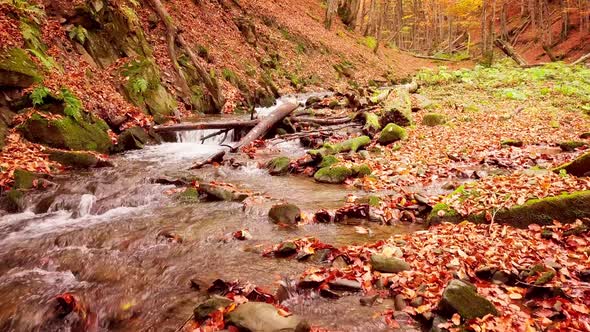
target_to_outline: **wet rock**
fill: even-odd
[[[571,162],[563,165],[553,170],[556,172],[559,172],[564,169],[568,174],[580,177],[586,176],[590,175],[590,151],[580,156]]]
[[[310,260],[315,263],[323,263],[328,261],[331,253],[331,249],[320,249],[315,251],[313,255],[312,254]]]
[[[73,151],[69,151],[53,149],[47,149],[46,152],[48,155],[50,160],[55,161],[65,166],[81,169],[104,167],[113,167],[114,165],[111,161],[101,158],[94,154],[89,152]]]
[[[534,286],[528,288],[525,294],[525,299],[545,299],[552,298],[560,296],[561,297],[567,298],[566,293],[559,287],[551,287],[534,285]]]
[[[209,315],[219,310],[223,310],[225,307],[229,306],[232,302],[231,300],[225,297],[219,296],[214,295],[214,296],[202,303],[197,306],[193,311],[195,320],[199,321],[203,321],[207,319]]]
[[[226,187],[208,184],[200,184],[198,190],[201,193],[206,194],[208,199],[216,201],[236,201],[240,202],[246,199],[249,196],[246,194],[240,193]]]
[[[428,126],[432,127],[445,124],[447,121],[447,119],[445,115],[437,113],[427,113],[429,114],[425,114],[422,121],[422,125]]]
[[[420,296],[415,297],[417,298],[412,299],[412,301],[410,303],[411,306],[416,308],[424,304],[424,298]]]
[[[301,210],[296,205],[292,204],[279,204],[273,206],[269,211],[268,215],[272,222],[276,224],[295,224],[299,222],[301,218]]]
[[[548,270],[540,275],[537,279],[534,284],[538,286],[544,285],[548,283],[556,276],[556,272],[553,270]]]
[[[315,181],[322,183],[337,184],[341,184],[345,182],[347,178],[351,177],[353,174],[352,170],[346,167],[342,166],[331,166],[329,167],[325,167],[318,170],[314,175]]]
[[[497,315],[498,311],[490,301],[478,294],[475,286],[469,283],[457,279],[451,280],[443,292],[442,298],[439,304],[439,309],[441,313],[447,317],[451,317],[454,313],[458,313],[463,319],[471,319],[481,317],[490,314]]]
[[[407,332],[418,332],[422,331],[418,322],[413,319],[408,313],[401,311],[397,311],[393,313],[394,320],[398,323],[400,327],[400,331]]]
[[[357,292],[361,290],[362,288],[361,283],[356,280],[352,280],[340,278],[338,278],[331,281],[329,283],[330,289],[335,290],[353,292]]]
[[[514,139],[508,139],[501,141],[501,145],[503,146],[522,147],[524,144],[522,140]]]
[[[400,311],[404,310],[407,306],[405,297],[401,294],[396,294],[394,298],[394,302],[395,308],[396,310]]]
[[[563,142],[559,143],[559,146],[562,151],[566,152],[570,152],[574,151],[579,148],[582,147],[586,146],[587,144],[586,142],[572,141],[566,141],[568,142]]]
[[[335,268],[340,269],[348,268],[349,266],[349,264],[342,254],[341,256],[336,257],[332,262],[331,266]]]
[[[308,323],[295,315],[287,317],[281,316],[273,305],[265,303],[255,302],[248,302],[239,306],[233,311],[226,316],[227,323],[236,327],[242,330],[256,332],[305,332],[310,331],[310,327]]]
[[[35,184],[42,175],[32,172],[20,169],[14,170],[14,183],[13,188],[18,189],[30,189],[36,186]]]
[[[449,330],[442,328],[440,328],[439,325],[448,323],[447,322],[447,319],[444,318],[438,315],[436,315],[433,320],[432,322],[432,326],[429,331],[430,332],[445,332]]]
[[[378,299],[379,299],[379,295],[373,295],[375,296],[365,297],[359,299],[360,304],[363,306],[373,306]]]
[[[332,155],[326,155],[328,156],[323,156],[321,161],[318,167],[321,168],[329,167],[341,161],[336,157]]]
[[[13,189],[6,192],[6,195],[2,199],[0,206],[10,213],[15,213],[23,211],[25,209],[24,194],[22,190]]]
[[[119,152],[131,150],[136,150],[141,149],[151,140],[148,134],[142,127],[132,127],[125,130],[119,135],[117,144],[114,148],[114,152]]]
[[[297,247],[295,243],[291,242],[283,242],[275,252],[275,256],[280,257],[288,257],[293,255],[297,253]]]
[[[279,176],[288,174],[289,172],[290,159],[288,157],[284,157],[280,156],[282,157],[277,157],[271,160],[266,164],[266,168],[269,170],[269,174],[275,176]]]
[[[419,94],[412,94],[412,111],[415,112],[426,109],[432,107],[433,103],[431,100],[423,95]]]
[[[407,133],[405,129],[395,124],[390,123],[382,130],[379,136],[378,141],[381,145],[387,145],[394,142],[401,140],[405,140],[407,137]]]
[[[410,270],[410,265],[401,259],[393,257],[387,257],[383,255],[377,254],[372,254],[370,260],[370,262],[373,270],[386,273],[396,273],[408,270]]]
[[[178,193],[176,197],[180,202],[187,203],[196,203],[200,201],[199,193],[197,189],[196,188],[188,187],[190,188],[186,188],[183,192]]]
[[[586,133],[582,133],[579,137],[581,139],[590,139],[590,132],[584,132]]]
[[[372,174],[372,170],[368,165],[364,164],[359,164],[361,165],[354,165],[351,170],[352,170],[353,176],[361,178]]]

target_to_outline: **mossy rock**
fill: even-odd
[[[214,295],[214,296],[200,304],[194,309],[194,318],[200,322],[206,320],[209,316],[211,314],[217,311],[225,308],[230,305],[233,301],[225,297]]]
[[[17,189],[13,189],[8,191],[2,200],[2,205],[5,210],[11,213],[15,213],[23,211],[25,207],[24,198],[24,191]]]
[[[363,115],[365,122],[363,129],[364,132],[372,136],[373,136],[378,133],[381,129],[382,128],[380,123],[379,118],[376,114],[369,112],[364,112]]]
[[[206,194],[208,199],[214,201],[235,201],[240,202],[245,200],[248,196],[248,195],[231,190],[231,189],[220,186],[208,184],[200,184],[198,191],[201,193]]]
[[[590,139],[590,132],[584,132],[586,133],[582,133],[579,137],[581,139]]]
[[[289,173],[290,159],[287,157],[281,156],[275,158],[271,160],[266,164],[266,167],[269,171],[269,175],[270,174],[274,176],[280,176],[285,175]]]
[[[336,157],[332,155],[322,156],[322,160],[318,166],[320,168],[328,167],[338,163],[341,161]]]
[[[498,315],[498,312],[494,305],[488,300],[477,293],[477,289],[471,284],[460,280],[454,279],[449,282],[443,293],[439,306],[439,311],[446,317],[450,317],[457,312],[463,319],[471,319],[484,317],[489,314],[494,315]]]
[[[0,119],[0,151],[4,148],[5,144],[5,140],[8,134],[8,130],[9,130],[8,126],[2,121]]]
[[[363,164],[359,164],[361,165],[354,165],[352,168],[353,176],[361,178],[362,177],[368,176],[372,174],[372,170],[369,165]]]
[[[574,141],[569,141],[565,142],[559,143],[559,146],[562,151],[567,152],[571,152],[581,147],[587,146],[587,144],[586,142]]]
[[[341,166],[331,166],[329,167],[325,167],[318,170],[314,175],[315,181],[322,183],[337,184],[341,184],[345,182],[347,178],[353,176],[353,171],[347,167]]]
[[[25,88],[42,79],[41,75],[38,71],[37,67],[25,50],[18,48],[11,48],[0,53],[0,86],[4,87]]]
[[[119,152],[131,150],[136,150],[141,149],[151,140],[148,134],[142,127],[132,127],[125,130],[119,135],[117,145],[112,149],[116,152]]]
[[[228,326],[234,326],[240,331],[273,332],[307,332],[311,329],[308,323],[297,316],[293,315],[286,317],[278,312],[277,308],[271,304],[260,302],[248,302],[238,306],[236,309],[228,313],[225,318]]]
[[[95,151],[103,153],[107,153],[112,145],[110,138],[107,133],[108,125],[102,120],[91,116],[87,116],[80,121],[68,116],[58,119],[48,119],[43,117],[37,113],[35,113],[19,127],[24,137],[29,141],[60,149]]]
[[[412,107],[412,111],[415,112],[428,109],[433,108],[434,104],[430,99],[420,94],[412,94],[412,102],[413,100]]]
[[[403,260],[395,257],[388,257],[383,255],[377,254],[372,254],[370,258],[371,267],[375,271],[386,273],[398,273],[404,271],[410,270],[409,264]]]
[[[295,224],[299,222],[301,218],[301,210],[296,205],[287,203],[283,204],[274,205],[269,211],[268,215],[271,221],[276,224]]]
[[[590,175],[590,151],[580,156],[574,160],[559,167],[553,170],[558,173],[564,169],[568,174],[580,177],[586,176]]]
[[[578,192],[540,199],[533,199],[528,201],[524,204],[505,209],[500,210],[496,213],[494,221],[499,224],[506,224],[514,227],[525,228],[532,224],[547,225],[552,225],[554,220],[566,223],[576,222],[576,220],[590,217],[590,191],[580,191]],[[484,213],[463,217],[456,211],[444,204],[438,204],[433,207],[433,210],[427,218],[427,223],[431,225],[443,222],[449,222],[456,223],[466,220],[476,223],[488,223]],[[442,214],[438,211],[446,211]]]
[[[161,85],[159,85],[154,89],[148,91],[145,96],[145,104],[146,104],[150,114],[153,116],[155,122],[160,124],[169,121],[168,117],[173,115],[177,107],[176,101],[172,95]]]
[[[328,143],[324,144],[322,148],[317,150],[309,150],[308,153],[315,158],[318,158],[330,155],[346,152],[355,152],[367,146],[371,143],[371,138],[367,136],[360,136],[358,137],[352,138],[342,142],[334,144]]]
[[[99,158],[94,154],[89,152],[69,151],[59,150],[53,149],[49,149],[45,152],[48,154],[50,160],[57,162],[65,166],[81,169],[85,169],[89,168],[100,167],[115,166],[110,162]]]
[[[393,123],[390,123],[382,130],[379,136],[378,142],[383,145],[387,145],[394,142],[407,139],[408,135],[405,129]]]
[[[524,144],[522,140],[514,139],[508,139],[501,141],[501,145],[503,146],[522,147]]]
[[[199,192],[196,188],[190,187],[186,189],[182,192],[181,192],[176,195],[176,199],[183,203],[197,203],[200,201],[200,197]]]
[[[20,169],[18,169],[14,171],[14,183],[13,188],[18,189],[30,189],[34,187],[34,181],[40,178],[40,176],[36,173]]]
[[[398,88],[392,90],[384,102],[384,106],[382,114],[380,118],[380,124],[382,128],[391,123],[401,126],[409,126],[413,124],[412,110],[412,102],[410,94],[407,89],[402,88]]]
[[[445,124],[447,121],[447,119],[445,115],[437,113],[429,113],[424,115],[422,122],[423,125],[427,126],[431,126],[431,127]]]

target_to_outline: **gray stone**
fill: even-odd
[[[248,302],[239,306],[233,311],[226,316],[226,322],[230,325],[235,326],[241,330],[256,332],[303,332],[310,331],[310,327],[308,323],[300,318],[294,315],[287,317],[281,316],[273,305],[259,302]]]
[[[377,254],[373,254],[371,257],[370,262],[373,270],[386,273],[396,273],[408,270],[410,270],[410,267],[408,263],[401,259],[393,257],[388,257],[381,255]]]
[[[216,295],[202,303],[197,306],[194,310],[194,316],[197,321],[202,321],[208,318],[210,314],[211,314],[218,310],[223,309],[231,304],[232,302],[230,299]]]
[[[489,314],[495,315],[499,314],[494,305],[488,300],[477,293],[476,287],[469,283],[459,280],[454,279],[449,282],[443,293],[439,306],[440,312],[447,317],[451,317],[454,313],[458,313],[463,319],[471,319],[485,316]]]
[[[269,217],[273,223],[277,224],[281,223],[292,224],[296,224],[301,218],[301,211],[296,205],[290,204],[279,204],[272,207],[269,212]]]

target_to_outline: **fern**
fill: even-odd
[[[137,94],[139,95],[143,95],[148,89],[148,85],[149,85],[147,80],[143,78],[137,78],[132,81],[132,91]]]
[[[64,113],[69,116],[79,121],[81,120],[81,116],[82,104],[81,102],[72,92],[65,88],[61,89],[61,97],[63,100],[65,106],[64,109]]]
[[[69,38],[72,40],[78,41],[80,44],[84,44],[88,36],[88,31],[82,26],[77,26],[73,28],[72,28],[69,33]]]
[[[44,99],[50,94],[50,90],[43,86],[41,86],[34,89],[31,94],[30,97],[32,101],[34,106],[41,105],[44,103]]]
[[[30,53],[39,59],[39,60],[42,64],[47,70],[51,70],[57,68],[61,73],[62,69],[61,68],[53,58],[47,55],[41,51],[33,49],[27,49]]]
[[[28,47],[37,50],[44,50],[44,46],[41,40],[40,32],[38,28],[29,21],[27,20],[21,20],[20,24],[20,28],[23,38],[26,42]]]

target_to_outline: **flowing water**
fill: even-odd
[[[281,200],[293,202],[309,213],[321,208],[336,208],[343,205],[346,195],[356,191],[342,186],[320,185],[303,176],[271,177],[253,161],[240,160],[241,166],[206,167],[200,170],[188,170],[193,163],[222,148],[218,145],[223,136],[201,141],[208,131],[178,133],[178,142],[155,145],[113,158],[118,167],[69,173],[55,178],[56,186],[42,193],[29,195],[27,212],[0,217],[0,331],[74,331],[87,329],[97,331],[174,331],[190,316],[194,307],[207,296],[204,290],[216,279],[248,281],[271,291],[277,290],[277,281],[282,277],[294,278],[311,265],[295,261],[264,258],[260,254],[263,249],[284,240],[311,234],[325,242],[337,245],[368,242],[387,237],[394,233],[412,231],[413,227],[368,225],[372,230],[371,236],[356,233],[353,227],[342,225],[308,225],[295,230],[280,229],[268,222],[267,213],[269,207]],[[338,300],[312,299],[290,299],[285,304],[313,324],[341,330],[370,331],[385,329],[379,319],[372,318],[374,313],[384,310],[388,303],[369,308],[358,306],[358,296]],[[262,194],[246,203],[220,202],[180,203],[171,193],[176,186],[156,183],[157,178],[197,177],[205,181],[213,180],[232,183],[243,189]],[[79,298],[89,313],[90,326],[54,317],[56,296],[65,292],[73,293]],[[300,157],[305,151],[293,142],[275,146],[269,157],[276,152]],[[231,233],[248,228],[254,239],[246,241],[231,240]],[[173,234],[183,239],[181,243],[171,241],[161,234]],[[190,288],[191,279],[201,285],[201,291]]]

